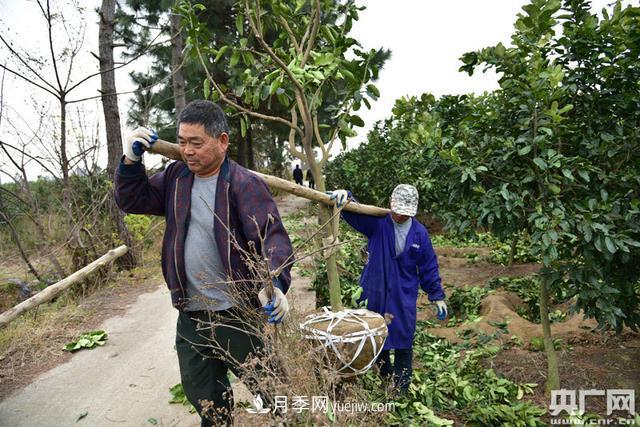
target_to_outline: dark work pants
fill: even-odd
[[[392,365],[390,358],[390,350],[383,350],[377,360],[377,363],[380,368],[380,375],[384,378],[388,378],[393,375],[395,387],[399,389],[403,393],[407,391],[411,381],[412,371],[412,349],[394,349],[394,362]]]
[[[233,395],[227,375],[229,368],[237,377],[241,376],[237,365],[220,356],[212,346],[211,339],[220,346],[228,350],[233,360],[243,363],[247,356],[263,347],[260,339],[254,335],[243,331],[247,327],[238,319],[238,315],[231,315],[228,310],[218,312],[199,311],[195,312],[179,312],[176,331],[176,347],[179,363],[182,384],[187,398],[196,408],[202,419],[201,426],[205,427],[231,424],[231,412],[233,405]],[[213,329],[201,329],[208,324],[201,324],[198,331],[198,320],[205,322],[213,322],[227,325],[231,327],[218,326]],[[213,402],[214,410],[203,411],[202,400]]]

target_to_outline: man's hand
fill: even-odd
[[[126,136],[126,146],[125,157],[134,162],[140,161],[143,153],[149,149],[158,138],[157,134],[152,128],[139,127]]]
[[[285,294],[278,288],[274,286],[273,289],[273,296],[270,302],[266,287],[264,288],[258,293],[258,297],[266,314],[269,316],[268,322],[276,324],[281,322],[287,314],[289,310],[289,305]]]
[[[330,195],[330,199],[335,201],[337,207],[339,208],[341,207],[347,202],[348,198],[348,193],[347,191],[343,189],[338,189],[340,190],[336,190],[329,192],[325,193]]]
[[[447,306],[444,300],[434,301],[435,305],[436,303],[437,311],[437,319],[441,321],[444,321],[447,317],[448,313],[447,308]]]

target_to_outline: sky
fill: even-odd
[[[458,71],[461,54],[499,43],[509,44],[517,14],[528,0],[398,0],[394,1],[372,0],[358,3],[367,6],[354,26],[352,34],[366,49],[383,47],[392,50],[392,56],[383,69],[376,84],[382,95],[369,112],[361,108],[359,114],[365,122],[366,127],[358,130],[358,136],[349,140],[349,147],[355,147],[363,141],[375,122],[389,117],[395,100],[402,96],[420,95],[428,91],[437,96],[446,94],[480,93],[498,88],[495,72],[475,73],[472,77]],[[47,41],[46,32],[33,0],[0,0],[0,25],[9,29],[8,36],[31,53],[41,52]],[[100,2],[96,0],[79,1],[85,9],[86,36],[75,79],[97,70],[98,62],[89,52],[97,52],[98,18],[94,11]],[[50,98],[41,92],[33,90],[18,78],[6,75],[4,85],[4,105],[9,104],[21,112],[28,122],[33,112],[32,102],[40,103]],[[82,103],[83,116],[98,132],[100,138],[104,138],[99,99]],[[148,64],[139,62],[120,70],[116,73],[118,90],[125,91],[133,89],[127,74],[132,69],[144,69]],[[72,99],[96,95],[101,81],[96,77],[80,87]],[[128,93],[119,97],[123,124],[126,120]],[[71,8],[65,5],[65,14],[73,22],[79,22]],[[0,137],[7,138],[7,123],[5,119],[0,124]],[[597,11],[610,2],[603,0],[596,0],[592,2]],[[6,62],[6,54],[0,50],[0,61]],[[67,5],[67,0],[57,0],[51,3]],[[51,114],[57,114],[54,103],[50,108]],[[0,165],[6,161],[0,154]],[[102,153],[101,158],[106,158],[106,153]]]
[[[496,73],[475,73],[472,77],[458,71],[462,63],[458,60],[463,53],[476,50],[502,42],[506,45],[509,41],[517,14],[526,2],[519,0],[478,1],[474,0],[439,1],[427,0],[403,0],[391,3],[384,1],[369,1],[353,30],[354,38],[361,41],[366,49],[383,47],[391,50],[392,56],[382,70],[376,83],[382,95],[369,112],[361,109],[360,114],[366,125],[348,145],[353,146],[366,138],[366,134],[376,121],[389,117],[395,100],[405,95],[419,95],[428,91],[437,96],[448,94],[480,93],[498,88]]]

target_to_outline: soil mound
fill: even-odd
[[[459,342],[463,339],[459,337],[464,331],[471,330],[477,333],[491,334],[502,328],[499,324],[507,321],[507,333],[503,335],[508,340],[513,334],[519,337],[528,345],[533,337],[542,337],[541,325],[525,319],[518,314],[516,310],[527,307],[516,293],[504,291],[498,291],[486,297],[482,302],[480,312],[482,317],[476,322],[467,322],[455,327],[428,328],[428,331],[434,335],[446,338],[453,342]],[[579,336],[592,330],[598,325],[594,319],[584,319],[580,313],[568,317],[565,321],[551,324],[551,333],[554,338],[562,338],[568,341],[573,341]],[[422,318],[431,317],[431,310],[425,310],[420,313],[427,313]]]

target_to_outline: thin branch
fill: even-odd
[[[321,136],[318,123],[317,114],[313,116],[313,126],[316,139],[319,146],[322,152],[322,157],[320,163],[323,164],[323,163],[328,156],[326,147],[324,142]]]
[[[102,74],[107,72],[114,71],[123,67],[131,63],[147,53],[154,48],[158,47],[171,41],[169,40],[171,39],[156,43],[152,42],[159,37],[161,33],[159,33],[146,48],[137,55],[133,56],[131,59],[124,62],[119,65],[107,70],[97,72],[89,75],[82,79],[71,87],[65,92],[70,92],[86,81],[94,77]]]
[[[245,12],[247,16],[252,31],[258,42],[267,53],[281,69],[283,69],[293,83],[296,88],[302,93],[304,93],[304,89],[300,82],[296,79],[292,72],[282,60],[282,59],[277,56],[263,38],[261,32],[260,34],[252,17],[249,6],[248,0],[244,1],[245,8]]]
[[[7,154],[11,160],[11,156],[7,152],[5,146],[6,146],[17,151],[23,155],[34,161],[54,177],[58,176],[50,170],[41,159],[40,157],[32,155],[23,150],[8,143],[4,141],[0,140],[0,146]]]
[[[199,59],[208,78],[220,96],[221,100],[235,108],[251,116],[265,120],[281,123],[286,125],[302,135],[302,130],[293,123],[281,117],[266,115],[252,111],[229,99],[222,91],[209,71],[200,50],[196,44],[196,49]]]
[[[295,143],[295,136],[296,134],[293,128],[290,129],[288,142],[289,146],[289,150],[292,155],[304,161],[305,157],[303,153],[296,148]],[[297,127],[297,112],[295,106],[291,110],[292,121]]]
[[[306,44],[308,39],[310,36],[312,29],[312,22],[314,18],[315,8],[312,11],[308,25],[302,38],[300,44],[303,49]]]
[[[47,22],[48,32],[49,47],[55,76],[58,86],[58,92],[63,95],[64,90],[60,80],[55,53],[53,46],[52,23],[50,8],[50,1],[48,0],[46,3],[47,7],[46,14],[44,10],[43,11],[44,16]],[[38,0],[37,3],[42,7],[40,0]]]
[[[301,62],[301,66],[303,69],[309,57],[315,43],[317,35],[319,30],[320,24],[320,0],[315,0],[315,12],[312,17],[311,34]]]
[[[290,40],[294,47],[297,53],[302,53],[302,50],[300,45],[299,45],[297,40],[287,21],[282,16],[278,16],[279,20],[281,24],[285,29],[288,35]]]
[[[66,91],[70,83],[71,79],[71,74],[73,67],[74,62],[84,43],[86,31],[86,25],[83,21],[83,23],[81,31],[82,35],[75,38],[77,43],[75,47],[70,55],[70,61],[67,76],[66,75],[64,90]],[[63,18],[62,22],[69,39],[71,40],[67,26],[65,21]]]
[[[53,91],[57,90],[56,88],[39,75],[37,71],[33,69],[29,63],[25,61],[19,53],[11,47],[9,43],[8,43],[0,33],[0,40],[9,50],[27,69],[33,73],[33,75],[43,82],[45,85],[49,86],[51,90],[46,89],[43,87],[23,76],[19,73],[12,70],[3,65],[1,66],[7,70],[29,82],[57,96]]]
[[[327,225],[331,224],[333,220],[339,216],[344,208],[351,202],[350,198],[346,203],[339,208],[334,209],[333,215],[323,224],[306,240],[294,251],[292,253],[282,264],[276,271],[274,274],[276,277],[289,265],[295,262],[296,260],[295,256],[300,250],[303,247],[319,234]],[[338,241],[333,243],[335,244],[325,246],[324,245],[322,249],[339,245]]]
[[[0,68],[1,68],[20,78],[24,80],[28,83],[33,85],[45,91],[53,96],[57,98],[59,98],[59,94],[50,90],[47,88],[37,83],[20,73],[13,70],[9,68],[5,65],[4,64],[0,64]]]

